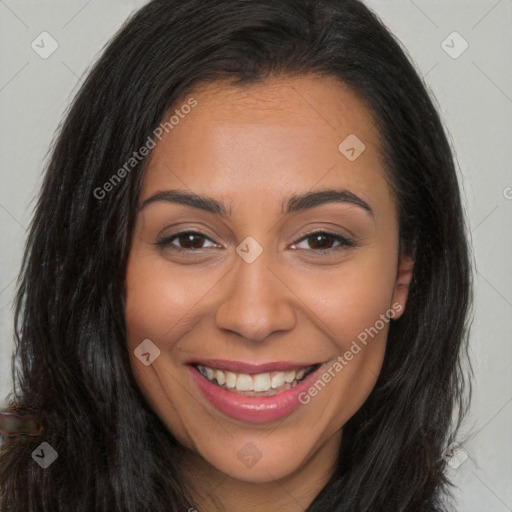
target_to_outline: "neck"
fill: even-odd
[[[304,512],[327,483],[335,470],[341,439],[341,430],[333,436],[316,451],[311,456],[304,464],[291,474],[279,479],[272,479],[270,473],[268,481],[261,483],[255,483],[238,480],[218,470],[195,453],[184,471],[185,480],[189,483],[196,508],[200,512],[206,511],[213,512],[238,512],[242,510],[249,512]]]

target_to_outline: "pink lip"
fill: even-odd
[[[277,420],[289,414],[300,405],[299,395],[307,390],[317,378],[324,365],[322,364],[319,368],[294,387],[288,390],[272,396],[258,397],[251,397],[223,389],[202,376],[194,366],[189,366],[189,371],[192,379],[199,388],[205,398],[216,408],[228,416],[245,422],[264,423]],[[258,371],[273,371],[271,370],[261,370],[265,365],[257,365]],[[252,365],[242,364],[246,369]],[[222,369],[218,365],[212,367]],[[274,363],[272,369],[276,367]]]

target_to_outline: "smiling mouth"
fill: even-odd
[[[258,397],[271,396],[284,392],[294,387],[321,366],[321,363],[294,370],[265,372],[255,374],[239,373],[223,370],[202,365],[193,365],[206,380],[227,391],[246,396],[254,396]]]

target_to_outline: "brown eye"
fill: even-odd
[[[184,234],[181,234],[175,237],[179,241],[182,248],[188,248],[197,249],[201,248],[204,242],[203,237],[199,235],[192,233],[188,233]]]
[[[156,245],[166,248],[171,248],[178,251],[190,251],[207,248],[204,245],[206,240],[212,242],[214,246],[219,247],[208,237],[201,233],[189,231],[187,232],[182,232],[163,237],[156,242]]]
[[[320,254],[327,254],[333,250],[351,247],[355,247],[355,243],[350,239],[344,236],[327,232],[316,232],[314,233],[304,233],[298,243],[293,245],[299,248],[304,249],[310,249],[314,252]],[[298,247],[302,243],[307,242],[307,247]]]
[[[310,248],[317,250],[327,249],[331,248],[335,241],[335,237],[330,234],[318,233],[320,234],[315,234],[308,237],[309,243]]]

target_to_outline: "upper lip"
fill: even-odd
[[[205,366],[213,369],[217,369],[225,371],[230,371],[234,373],[259,374],[274,371],[287,371],[305,369],[321,363],[310,363],[292,362],[278,361],[257,363],[240,361],[217,359],[207,359],[203,360],[195,360],[188,362],[189,365],[198,366]]]

